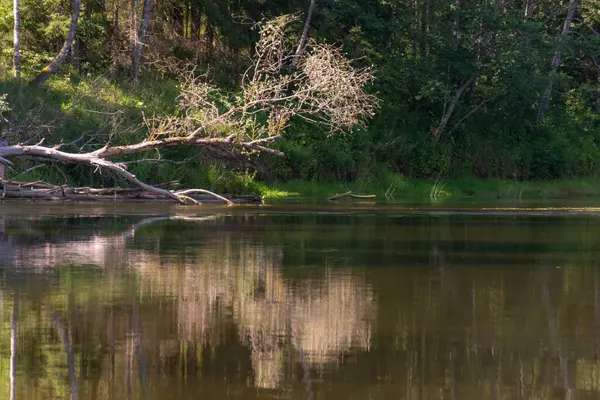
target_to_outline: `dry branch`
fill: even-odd
[[[334,195],[328,198],[329,201],[333,201],[346,197],[362,199],[369,199],[376,198],[376,195],[357,195],[352,193],[352,191],[350,191],[343,193]]]
[[[264,143],[259,141],[247,143],[235,143],[227,138],[197,138],[194,133],[186,137],[176,137],[150,141],[146,141],[127,146],[105,146],[97,150],[86,153],[71,153],[62,151],[55,148],[36,145],[19,145],[0,147],[0,161],[6,158],[26,156],[51,160],[69,164],[85,164],[114,172],[135,186],[145,191],[153,193],[159,196],[170,198],[184,205],[189,198],[187,194],[197,192],[209,194],[230,204],[230,201],[218,195],[203,189],[191,189],[187,191],[173,191],[150,185],[139,180],[135,175],[128,171],[125,164],[108,160],[107,158],[158,149],[178,145],[189,145],[205,147],[211,151],[219,150],[222,154],[229,148],[237,146],[250,151],[261,146],[257,143]],[[34,197],[39,197],[49,193],[36,193]],[[23,196],[27,192],[20,192]]]
[[[118,201],[160,201],[169,199],[146,191],[141,188],[101,188],[79,187],[68,187],[49,184],[41,181],[31,182],[0,181],[0,190],[3,194],[4,199],[18,199],[76,201],[107,201],[111,202]],[[193,204],[214,203],[213,199],[225,202],[229,205],[234,203],[239,204],[256,203],[261,201],[260,196],[234,196],[229,199],[220,196],[216,197],[209,191],[191,189],[185,193],[176,193]],[[180,185],[176,181],[155,185],[159,187],[170,187]],[[199,192],[201,196],[194,195]]]

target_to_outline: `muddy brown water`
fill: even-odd
[[[461,203],[446,205],[391,204],[325,204],[195,208],[146,204],[90,205],[12,204],[0,206],[0,399],[23,399],[597,399],[600,386],[600,211],[590,202],[555,202],[540,204]]]

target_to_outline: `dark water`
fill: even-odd
[[[0,398],[29,399],[231,399],[597,399],[600,388],[600,213],[593,209],[496,209],[489,207],[450,209],[388,206],[335,207],[303,209],[300,205],[259,208],[189,209],[124,205],[116,207],[0,206]]]

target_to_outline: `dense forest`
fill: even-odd
[[[249,179],[286,180],[296,179],[345,182],[393,173],[407,177],[435,179],[460,176],[525,180],[597,176],[600,171],[600,1],[498,0],[246,0],[0,0],[1,79],[3,139],[11,143],[56,143],[87,139],[85,132],[105,135],[104,140],[131,142],[131,138],[157,131],[152,119],[186,113],[178,107],[190,80],[205,79],[217,88],[205,94],[220,105],[233,104],[242,92],[249,65],[266,51],[259,38],[271,21],[285,19],[285,41],[294,56],[326,47],[350,60],[356,71],[371,74],[362,83],[377,102],[367,107],[365,124],[348,123],[338,131],[293,114],[260,125],[270,131],[278,123],[287,125],[272,147],[287,156],[260,155],[259,175],[254,172],[256,164],[241,163],[236,168]],[[130,167],[139,177],[156,181],[175,177],[199,186],[215,186],[233,164],[212,161],[186,149],[171,150],[170,157],[186,163],[138,163]],[[113,177],[93,175],[94,170],[73,166],[45,174],[77,182],[113,183]],[[294,71],[294,58],[285,70]],[[294,82],[284,90],[297,90]]]

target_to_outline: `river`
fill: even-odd
[[[13,399],[433,399],[597,399],[600,389],[600,210],[575,205],[466,203],[448,205],[354,204],[191,207],[136,204],[100,205],[0,205],[0,398]]]

